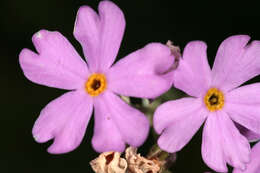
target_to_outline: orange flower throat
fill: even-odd
[[[204,102],[208,110],[212,112],[214,111],[221,110],[223,108],[224,104],[224,95],[221,91],[216,88],[210,88],[207,92],[205,96],[204,97]]]
[[[107,84],[105,75],[104,74],[94,73],[91,75],[90,76],[85,84],[85,89],[88,94],[92,96],[97,96],[103,92],[106,88]]]

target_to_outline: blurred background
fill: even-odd
[[[31,129],[41,110],[45,105],[65,92],[61,90],[46,87],[35,84],[26,79],[23,74],[18,63],[18,56],[22,48],[27,48],[34,49],[31,38],[34,33],[41,29],[56,30],[65,35],[79,53],[82,55],[81,47],[77,41],[73,38],[73,33],[74,22],[78,8],[82,5],[89,5],[96,9],[99,1],[95,0],[23,0],[1,0],[0,13],[1,18],[0,27],[0,54],[1,66],[0,70],[1,74],[0,82],[1,92],[0,103],[1,107],[0,124],[0,132],[1,136],[0,147],[0,173],[24,172],[28,173],[61,172],[92,172],[88,163],[98,155],[91,147],[91,143],[93,124],[93,117],[89,124],[84,139],[79,147],[72,152],[61,155],[50,155],[46,150],[52,141],[43,144],[39,144],[35,142],[31,134]],[[248,8],[234,6],[230,8],[220,4],[218,6],[206,4],[203,6],[187,4],[179,4],[171,0],[156,1],[140,0],[116,0],[115,3],[123,10],[126,20],[126,29],[123,41],[117,58],[123,57],[133,51],[142,47],[149,42],[160,42],[165,43],[170,39],[183,50],[184,46],[190,41],[195,40],[202,40],[206,42],[208,46],[208,57],[211,65],[212,65],[218,46],[223,40],[229,36],[237,34],[247,34],[251,36],[252,40],[260,40],[260,31],[259,18],[256,11],[250,9],[250,13],[247,12]],[[172,169],[174,173],[202,173],[210,170],[203,162],[200,154],[201,138],[201,129],[188,145],[181,151],[178,154],[177,162]],[[153,142],[152,135],[150,135],[148,140],[139,150],[144,156]],[[260,80],[256,78],[249,82]]]

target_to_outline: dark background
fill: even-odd
[[[1,20],[0,25],[0,63],[1,104],[0,127],[1,140],[0,143],[0,172],[24,172],[29,173],[64,172],[92,172],[88,162],[97,156],[91,146],[91,141],[93,125],[93,117],[88,127],[86,134],[82,143],[77,149],[70,153],[61,155],[51,155],[45,151],[52,141],[44,144],[39,144],[35,142],[31,134],[31,129],[40,111],[48,102],[61,95],[64,91],[34,84],[25,78],[18,63],[18,55],[23,47],[34,49],[31,40],[32,35],[40,29],[55,30],[60,31],[63,35],[67,37],[77,50],[82,54],[79,43],[73,37],[73,33],[74,22],[78,8],[82,5],[89,5],[96,9],[98,4],[98,0],[40,0],[36,1],[32,0],[1,0],[0,11]],[[171,0],[156,1],[140,0],[118,0],[114,1],[124,12],[127,24],[124,38],[119,53],[118,57],[122,57],[133,51],[142,47],[146,44],[153,41],[165,43],[167,40],[171,40],[182,49],[190,40],[204,40],[208,45],[208,56],[212,65],[218,46],[224,39],[231,35],[240,34],[249,34],[253,40],[260,40],[260,33],[259,18],[256,11],[249,8],[250,12],[247,12],[248,8],[243,6],[239,7],[235,6],[231,8],[221,5],[209,4],[204,6],[196,5],[194,6],[186,2],[180,5]],[[211,170],[202,162],[200,151],[201,141],[201,131],[196,134],[192,140],[178,155],[177,161],[173,168],[174,173],[200,173]],[[150,136],[148,141],[140,148],[140,152],[146,153],[152,142],[152,136]]]

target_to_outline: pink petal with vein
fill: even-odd
[[[227,172],[228,170],[226,164],[225,158],[222,146],[222,137],[220,133],[220,127],[217,115],[216,113],[211,113],[208,117],[204,125],[202,139],[202,147],[201,149],[202,157],[204,161],[209,167],[217,172]]]
[[[77,17],[75,24],[74,35],[75,37],[81,44],[90,69],[93,72],[103,72],[109,68],[112,64],[116,58],[123,36],[125,28],[125,19],[123,14],[121,10],[113,3],[109,1],[100,1],[98,9],[99,15],[93,10],[89,6],[84,6],[79,9]]]
[[[125,142],[121,135],[121,133],[119,129],[112,118],[113,114],[112,114],[109,106],[106,100],[103,99],[103,96],[98,96],[95,100],[94,106],[95,114],[94,134],[92,140],[92,144],[94,149],[99,152],[114,151],[123,152],[125,148]]]
[[[78,147],[82,140],[84,136],[87,125],[91,116],[93,104],[92,100],[89,96],[82,92],[78,91],[71,91],[54,100],[47,105],[41,112],[39,117],[35,123],[32,132],[34,137],[36,141],[42,143],[54,138],[53,144],[49,147],[48,152],[57,154],[64,153],[71,151]]]
[[[237,123],[235,124],[236,126],[239,130],[242,135],[246,137],[249,141],[249,142],[253,142],[258,141],[260,140],[260,134],[258,134],[252,131],[241,125]]]
[[[236,168],[245,169],[245,164],[249,162],[250,158],[249,159],[250,151],[250,146],[246,138],[240,134],[238,130],[232,121],[224,111],[219,111],[208,116],[203,133],[202,149],[202,153],[203,159],[210,167],[216,171],[223,172],[227,172],[225,164],[226,162]]]
[[[187,116],[192,114],[193,116],[193,112],[196,112],[200,110],[202,106],[201,104],[201,100],[200,99],[192,98],[184,98],[176,100],[170,101],[169,101],[160,105],[156,110],[153,117],[153,122],[154,128],[158,134],[161,134],[165,128],[169,127],[172,124],[178,121],[184,120],[188,117]]]
[[[201,103],[200,99],[188,98],[185,98],[174,101],[172,101],[162,104],[156,111],[154,117],[154,126],[157,132],[162,133],[158,140],[158,145],[164,150],[170,152],[176,152],[180,150],[190,141],[193,136],[199,129],[205,120],[207,116],[208,112],[201,107]]]
[[[117,146],[122,142],[119,139],[119,133],[121,136],[123,141],[131,146],[138,147],[143,144],[148,135],[149,129],[149,122],[145,115],[136,109],[133,108],[126,103],[117,96],[110,92],[105,92],[99,99],[95,104],[95,110],[99,109],[101,116],[108,118],[104,120],[104,124],[111,123],[111,126],[115,125],[111,130],[103,134],[103,138],[113,141],[113,135],[115,134],[117,141],[114,142],[114,145]],[[108,143],[105,145],[110,145],[110,142],[106,141]],[[100,137],[100,141],[96,142],[97,143],[103,140]],[[100,127],[97,121],[96,125]],[[118,147],[118,151],[119,150],[123,149]],[[97,109],[96,104],[99,105]],[[96,135],[96,132],[93,134]],[[107,135],[107,137],[104,136]],[[102,125],[105,126],[107,125]]]
[[[209,87],[211,80],[211,73],[207,58],[207,53],[206,51],[207,47],[205,43],[201,41],[193,41],[188,43],[184,49],[183,56],[183,57],[180,61],[179,66],[175,72],[174,71],[174,76],[173,78],[175,87],[185,92],[189,95],[193,96],[198,97],[205,93]]]
[[[19,56],[19,61],[22,69],[26,77],[33,82],[51,87],[66,89],[70,90],[79,88],[83,86],[87,76],[89,74],[88,69],[86,64],[80,57],[72,46],[65,37],[58,32],[50,32],[45,30],[41,30],[33,36],[32,40],[39,54],[35,53],[28,49],[23,49]]]
[[[246,35],[238,35],[236,36],[232,36],[223,41],[219,47],[215,60],[212,71],[213,79],[213,86],[220,87],[223,91],[227,91],[235,88],[239,86],[250,79],[256,76],[260,73],[260,41],[254,41],[247,46],[250,37]]]
[[[256,143],[252,149],[251,154],[250,156],[251,160],[246,166],[246,170],[243,171],[239,169],[235,169],[234,168],[233,173],[259,173],[260,167],[260,142]]]
[[[119,94],[127,96],[139,97],[152,98],[156,97],[162,94],[168,90],[171,86],[172,82],[172,73],[164,74],[170,67],[174,63],[174,58],[171,54],[170,49],[166,46],[159,43],[151,43],[144,47],[134,52],[122,59],[113,66],[109,71],[107,75],[109,86],[108,84],[109,89]]]
[[[259,95],[260,91],[260,83],[257,83],[249,85],[243,86],[233,90],[227,94],[226,95],[226,101],[225,110],[234,121],[240,124],[250,130],[258,134],[260,134],[260,99]]]

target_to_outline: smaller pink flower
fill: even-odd
[[[202,147],[201,151],[204,162],[211,168],[218,172],[227,172],[227,163],[242,170],[246,169],[246,165],[250,160],[250,146],[247,138],[240,133],[234,122],[256,133],[260,134],[260,83],[257,83],[244,86],[239,85],[260,74],[260,41],[254,41],[248,44],[250,37],[245,35],[239,35],[230,37],[223,41],[219,47],[212,70],[207,62],[206,43],[199,41],[195,41],[188,43],[184,50],[179,66],[174,74],[174,86],[182,90],[192,97],[189,97],[167,102],[159,106],[156,111],[154,117],[154,127],[157,133],[161,134],[158,143],[161,148],[169,152],[176,152],[180,150],[190,141],[192,137],[204,123],[202,139]],[[250,136],[251,140],[258,137]]]
[[[256,143],[252,149],[250,156],[251,160],[250,161],[246,166],[246,169],[243,171],[237,168],[233,170],[233,173],[259,173],[260,171],[260,142]]]
[[[48,152],[53,153],[64,153],[74,150],[81,142],[83,138],[92,113],[94,108],[95,116],[94,134],[92,140],[92,144],[95,150],[99,152],[112,151],[123,151],[126,144],[137,147],[141,145],[147,137],[149,130],[149,124],[148,120],[143,113],[133,108],[120,99],[119,95],[138,97],[153,98],[159,96],[170,88],[171,82],[168,75],[163,74],[173,63],[173,57],[168,47],[159,43],[152,43],[139,50],[135,51],[113,65],[119,49],[125,28],[125,19],[123,13],[116,5],[109,1],[101,1],[98,8],[99,14],[89,7],[84,6],[79,9],[75,23],[74,36],[81,44],[87,63],[82,59],[64,36],[58,32],[50,32],[45,30],[41,30],[33,36],[32,40],[38,53],[35,53],[28,49],[23,49],[19,56],[19,61],[25,76],[31,81],[39,84],[62,89],[71,90],[49,103],[41,112],[39,117],[35,123],[32,132],[36,141],[42,143],[54,138],[53,144],[48,148]]]

